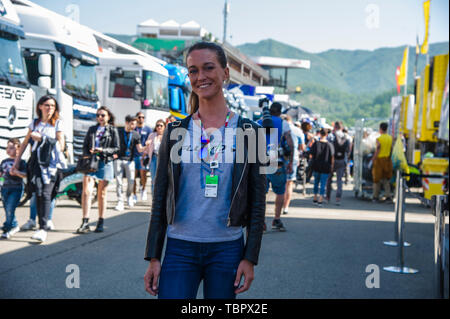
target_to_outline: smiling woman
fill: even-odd
[[[189,78],[191,82],[192,90],[190,98],[191,114],[193,114],[198,111],[199,105],[199,98],[206,98],[216,96],[219,100],[223,99],[224,101],[222,89],[224,82],[229,80],[229,69],[227,65],[227,58],[222,48],[214,43],[200,42],[190,48],[188,52],[188,70]]]
[[[165,131],[159,148],[151,217],[145,259],[151,261],[144,278],[147,292],[160,298],[196,298],[199,284],[203,280],[205,298],[235,298],[237,294],[248,290],[254,277],[254,266],[258,261],[264,222],[266,177],[259,172],[261,165],[258,158],[256,163],[236,161],[236,146],[247,148],[246,143],[236,144],[235,133],[244,129],[256,130],[257,124],[236,114],[228,109],[222,89],[223,85],[229,78],[229,71],[224,51],[219,45],[207,42],[200,42],[189,48],[186,62],[192,87],[191,100],[192,114],[181,121],[170,123]],[[173,129],[180,126],[187,147],[181,150],[182,162],[172,161],[170,136]],[[160,261],[167,231],[167,242],[163,266]],[[231,139],[225,140],[225,130],[231,133]],[[245,244],[243,232],[244,226],[248,229]],[[242,276],[245,282],[240,286]],[[227,162],[226,158],[234,159]]]

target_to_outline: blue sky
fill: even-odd
[[[237,45],[249,42],[254,43],[264,39],[271,38],[294,46],[309,52],[320,52],[332,49],[358,49],[371,50],[381,47],[394,47],[407,44],[415,45],[417,33],[421,42],[424,36],[423,0],[255,0],[229,0],[230,8],[228,23],[228,42]],[[223,33],[223,9],[225,0],[77,0],[37,0],[33,2],[64,15],[68,4],[77,4],[80,9],[80,22],[103,33],[136,34],[136,25],[150,18],[160,23],[172,19],[182,24],[193,19],[221,40]],[[430,43],[449,41],[449,0],[431,0]]]

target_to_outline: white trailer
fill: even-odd
[[[20,20],[10,0],[0,0],[0,102],[0,161],[7,157],[6,151],[7,141],[11,138],[18,138],[22,141],[28,131],[27,127],[31,121],[33,110],[33,92],[30,87],[26,77],[25,67],[23,61],[19,39],[24,37],[23,29],[20,26]]]
[[[25,0],[12,0],[23,26],[26,38],[21,43],[24,50],[24,54],[29,80],[35,93],[37,101],[41,96],[48,94],[54,95],[59,105],[69,156],[69,162],[73,163],[82,152],[83,141],[89,127],[95,124],[96,111],[99,105],[98,100],[96,74],[95,67],[98,63],[99,49],[95,38],[89,29],[65,17]]]
[[[116,124],[124,127],[126,115],[135,115],[138,111],[142,111],[145,116],[147,125],[154,129],[157,120],[162,119],[166,119],[170,114],[168,91],[168,85],[169,75],[167,69],[155,60],[148,57],[136,54],[120,54],[104,50],[100,57],[100,64],[96,67],[97,75],[97,81],[100,103],[109,107],[116,117]]]

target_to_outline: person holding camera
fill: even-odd
[[[96,117],[98,124],[90,127],[86,135],[83,145],[83,156],[99,156],[99,160],[98,169],[94,172],[86,174],[83,179],[82,210],[83,217],[81,226],[77,229],[77,233],[85,233],[90,232],[89,221],[89,216],[91,205],[91,195],[93,191],[95,179],[98,183],[97,193],[99,218],[95,232],[103,232],[104,226],[104,214],[106,210],[106,192],[108,183],[114,179],[113,155],[119,152],[119,136],[117,130],[114,126],[115,117],[109,109],[105,106],[101,106],[97,111]]]
[[[130,208],[134,207],[135,202],[133,198],[133,188],[135,180],[135,165],[134,158],[136,153],[143,151],[139,134],[135,129],[137,124],[137,118],[128,114],[125,119],[125,127],[118,129],[119,137],[119,152],[114,155],[114,170],[116,181],[116,190],[118,201],[118,203],[114,210],[122,211],[124,210],[123,189],[123,176],[125,175],[127,179],[127,189],[126,193],[128,206]]]
[[[281,220],[281,213],[284,202],[286,188],[287,174],[291,174],[293,172],[294,152],[292,151],[294,147],[291,135],[291,130],[289,124],[281,118],[282,105],[277,102],[273,102],[269,109],[272,122],[272,126],[276,130],[271,130],[271,134],[266,134],[266,140],[268,149],[276,149],[280,150],[278,157],[278,168],[275,173],[267,175],[266,194],[269,190],[270,184],[272,185],[272,189],[276,195],[275,204],[275,216],[272,223],[272,229],[282,231],[286,230]],[[265,128],[264,118],[257,122]],[[275,145],[270,144],[275,141]]]

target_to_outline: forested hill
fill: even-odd
[[[306,84],[315,84],[348,93],[357,94],[362,93],[377,94],[395,88],[395,73],[396,67],[401,65],[405,46],[390,48],[382,48],[371,51],[361,50],[330,50],[319,53],[310,53],[272,39],[268,39],[255,43],[246,43],[237,47],[248,56],[267,56],[311,60],[311,70],[299,69],[289,69],[288,84],[293,87]],[[428,55],[432,56],[449,52],[449,42],[430,44]],[[412,82],[415,60],[415,47],[410,47],[409,54],[409,78]],[[425,64],[425,56],[419,54],[418,69],[419,75]]]
[[[392,96],[396,95],[395,70],[402,62],[405,46],[393,48],[381,48],[373,51],[357,50],[330,50],[320,53],[310,53],[297,48],[268,38],[255,44],[248,43],[237,47],[244,53],[250,56],[267,56],[311,60],[311,66],[310,70],[302,69],[290,69],[288,75],[288,86],[292,89],[299,85],[302,89],[302,94],[293,94],[292,97],[327,119],[327,121],[342,120],[347,125],[353,125],[357,119],[370,117],[383,118],[387,119],[390,115],[390,101]],[[415,47],[410,47],[408,63],[408,91],[412,94],[414,85],[413,76],[415,61]],[[429,44],[429,56],[449,53],[449,42]],[[419,55],[417,70],[419,76],[422,72],[425,64],[426,56]],[[271,76],[278,77],[284,74],[284,70],[274,70]]]

